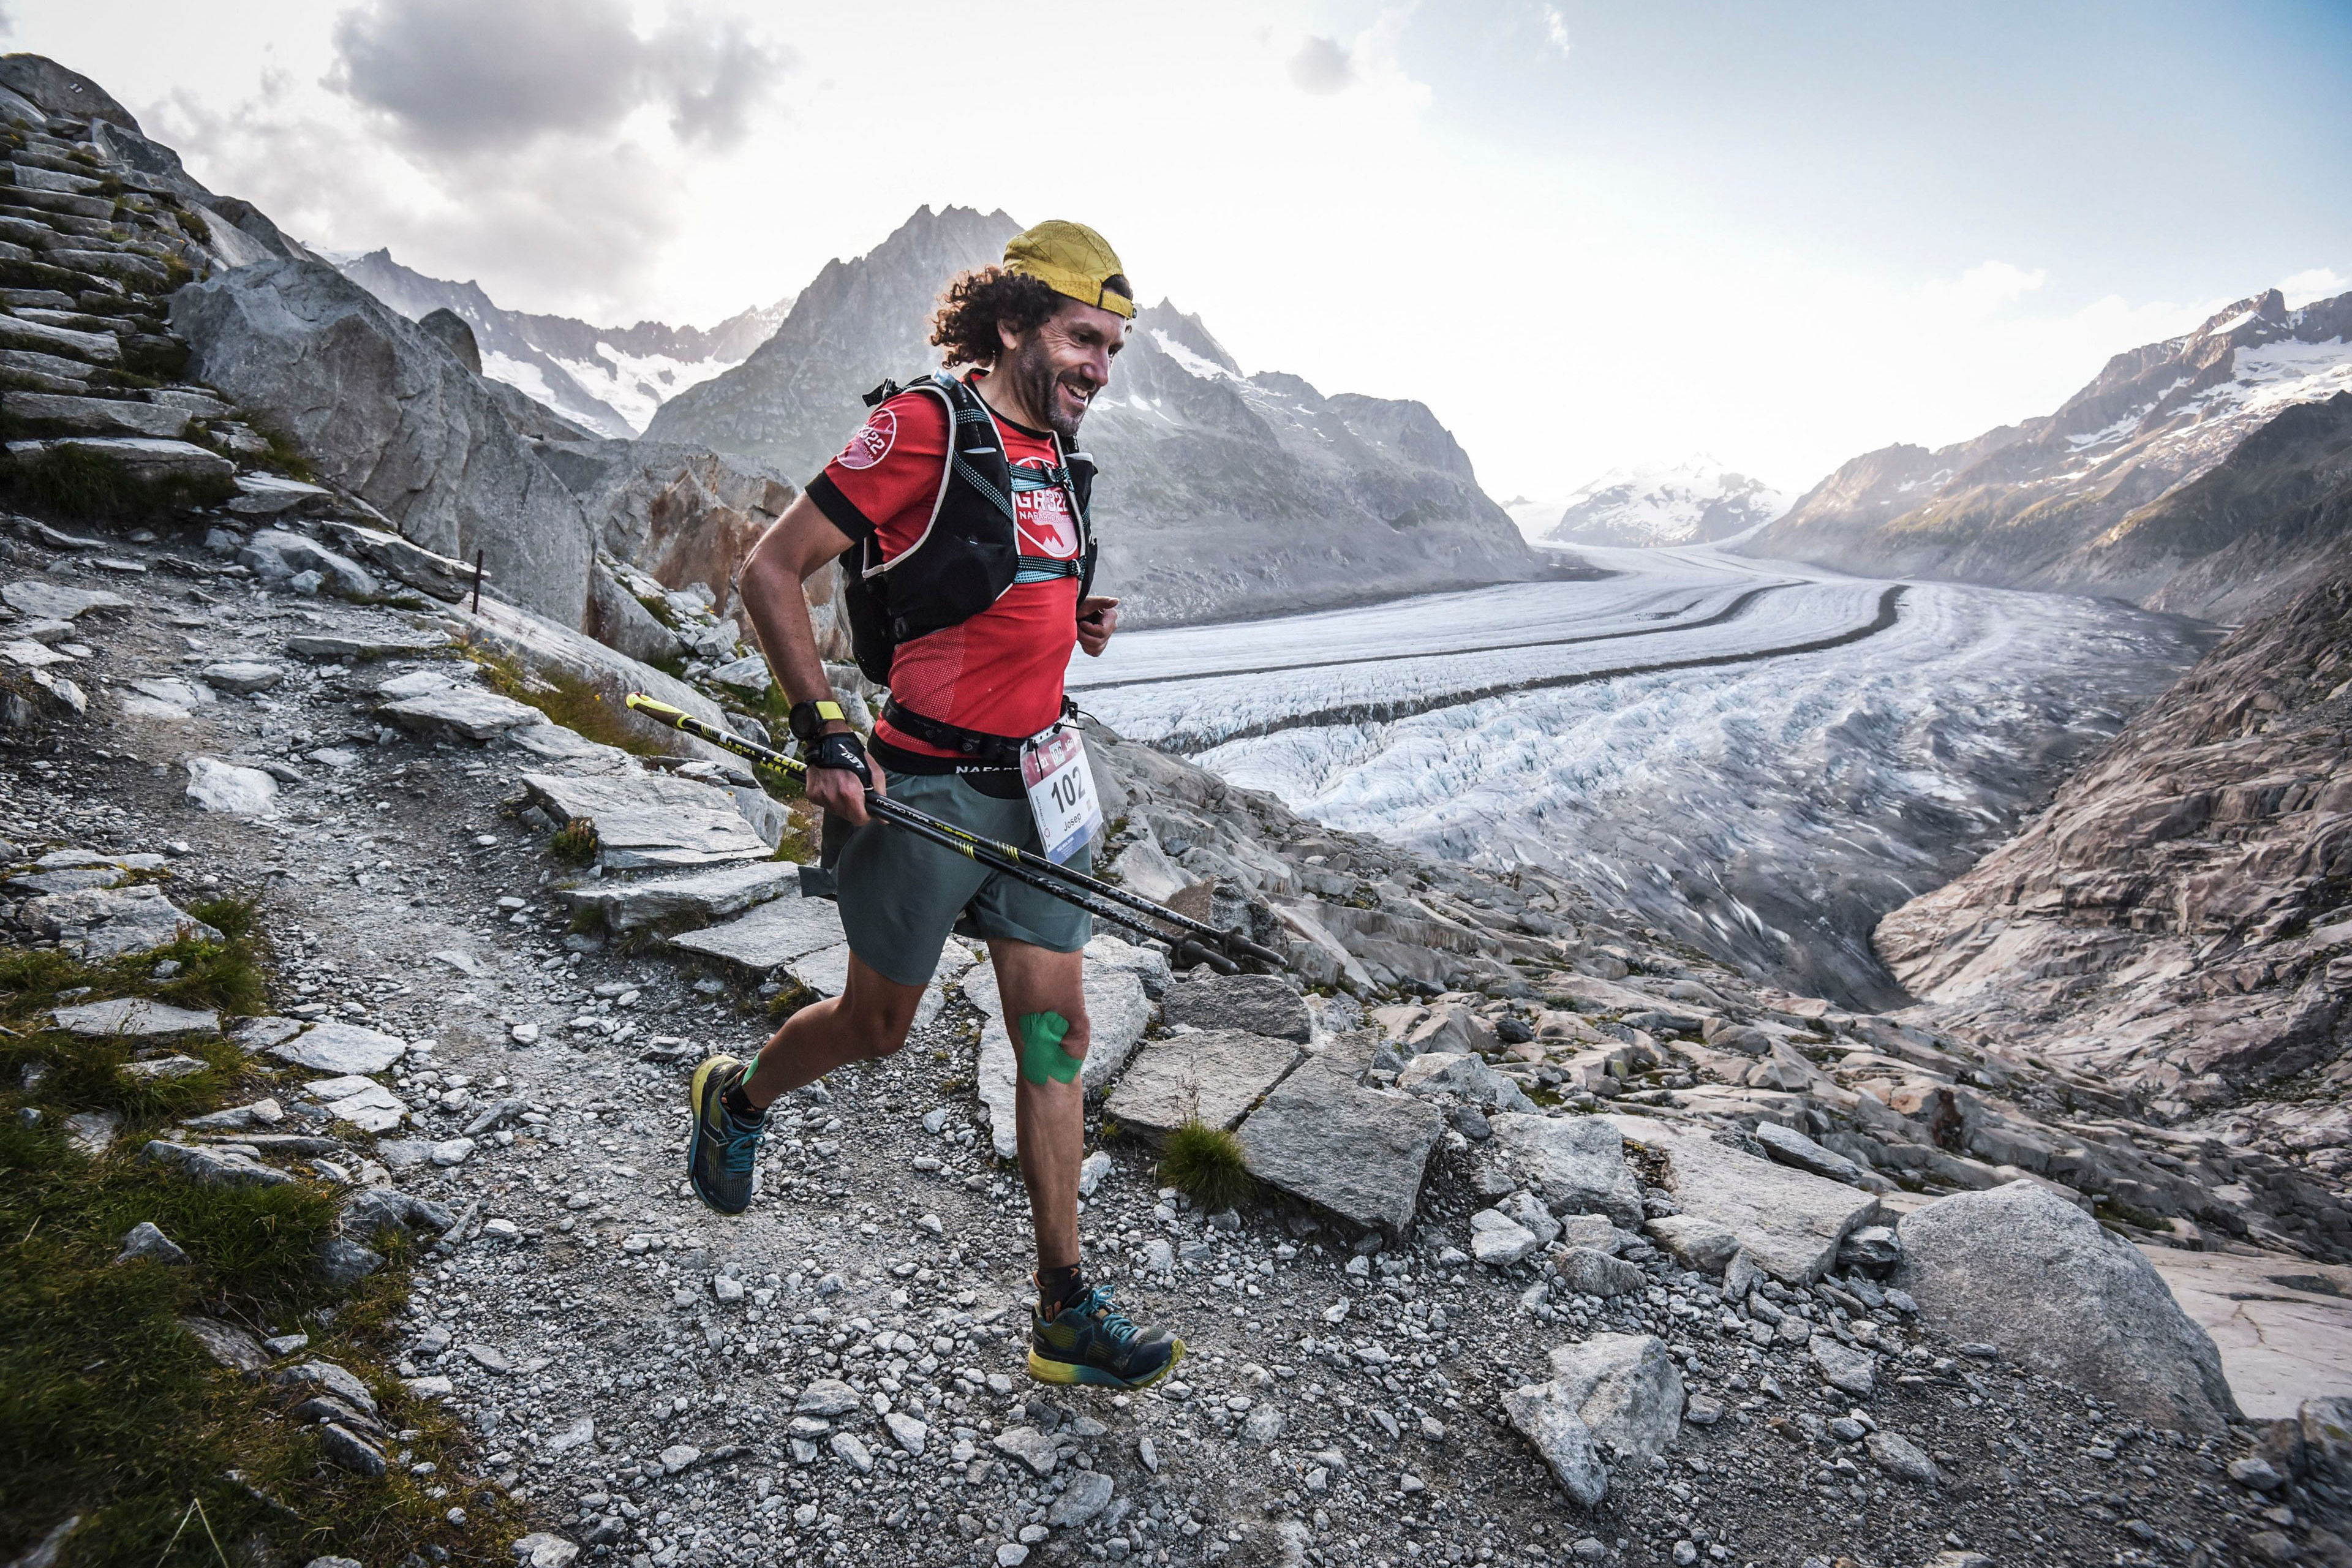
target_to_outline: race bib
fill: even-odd
[[[1066,863],[1086,847],[1101,828],[1103,819],[1079,731],[1061,727],[1024,745],[1021,756],[1022,774],[1045,858],[1056,864]]]

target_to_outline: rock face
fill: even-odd
[[[1899,445],[1853,459],[1800,499],[1786,515],[1738,548],[1759,556],[1807,560],[1885,576],[1935,576],[2025,587],[2075,588],[2181,608],[2228,603],[2236,588],[2262,592],[2293,581],[2310,557],[2343,538],[2343,511],[2248,541],[2222,563],[2245,523],[2218,494],[2183,509],[2166,504],[2178,490],[2215,468],[2265,426],[2295,415],[2273,445],[2291,445],[2306,435],[2305,416],[2279,405],[2340,399],[2344,364],[2352,359],[2352,294],[2288,310],[2275,289],[2231,305],[2184,336],[2123,353],[2055,412],[1936,451]],[[2207,556],[2228,568],[2233,584],[2186,574]]]
[[[2140,1420],[2192,1432],[2215,1433],[2238,1415],[2213,1342],[2183,1313],[2155,1270],[2140,1254],[2072,1205],[2027,1182],[2016,1182],[1987,1192],[1954,1194],[1906,1215],[1898,1228],[1906,1258],[1895,1281],[1916,1300],[1925,1314],[1957,1339],[1990,1343],[2017,1362],[2109,1399]]]
[[[2197,1118],[2237,1144],[2252,1142],[2304,1153],[2324,1173],[2352,1171],[2352,1064],[2344,1054],[2352,1033],[2352,576],[2325,582],[2231,637],[2069,781],[2042,816],[1959,879],[1889,913],[1876,931],[1877,950],[1938,1025],[2000,1043],[2084,1079],[2137,1092],[2167,1121]],[[2264,1086],[2316,1070],[2319,1092],[2272,1104]],[[2049,1163],[2029,1153],[2015,1162],[2040,1173]]]
[[[735,614],[734,582],[744,557],[768,526],[790,505],[797,491],[793,485],[762,466],[731,463],[704,447],[653,440],[546,442],[540,449],[541,458],[575,492],[593,524],[598,548],[651,575],[668,590],[700,584],[722,614]],[[821,574],[808,590],[813,601],[830,604],[830,574]]]
[[[488,581],[501,596],[567,626],[582,624],[592,546],[586,520],[576,498],[539,458],[496,397],[438,342],[323,263],[276,258],[193,284],[172,297],[172,323],[189,340],[194,374],[276,421],[324,474],[394,520],[404,536],[441,554],[469,561],[481,551]]]
[[[1103,469],[1095,495],[1105,545],[1100,581],[1125,598],[1131,626],[1535,576],[1544,568],[1502,510],[1479,489],[1467,458],[1423,405],[1343,395],[1328,397],[1294,375],[1245,375],[1198,321],[1164,303],[1139,313],[1108,393],[1087,419],[1084,441]],[[685,391],[661,407],[646,432],[658,440],[691,440],[804,480],[838,451],[864,416],[858,396],[887,376],[905,382],[938,363],[925,339],[937,294],[957,271],[994,262],[1020,225],[1005,214],[925,207],[867,257],[827,264],[771,339],[740,366]]]

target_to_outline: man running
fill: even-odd
[[[846,824],[864,825],[866,784],[904,802],[989,837],[1046,852],[1022,766],[1024,742],[1051,731],[1064,715],[1063,675],[1074,643],[1098,657],[1117,627],[1116,600],[1087,595],[1096,551],[1087,509],[1094,467],[1072,444],[1088,407],[1107,384],[1133,314],[1132,292],[1117,257],[1091,228],[1059,221],[1041,224],[1009,242],[1003,264],[959,275],[941,296],[929,339],[964,375],[935,374],[889,396],[752,550],[740,576],[743,605],[774,676],[793,701],[790,727],[805,746],[808,798]],[[766,1105],[852,1060],[884,1058],[900,1049],[950,930],[962,916],[986,939],[1019,1066],[1015,1115],[1020,1166],[1031,1202],[1037,1255],[1029,1374],[1043,1382],[1139,1387],[1160,1379],[1184,1352],[1180,1339],[1132,1324],[1081,1271],[1076,1205],[1083,1146],[1083,1062],[1089,1040],[1080,955],[1090,920],[1074,906],[902,831],[857,826],[835,868],[840,913],[852,953],[844,993],[795,1013],[747,1065],[721,1054],[703,1062],[692,1079],[691,1182],[706,1205],[730,1215],[747,1208]],[[874,730],[871,759],[837,706],[814,640],[802,581],[844,555],[844,605],[869,674],[886,663],[890,699]],[[1065,862],[1087,869],[1088,848]]]

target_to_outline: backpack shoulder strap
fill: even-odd
[[[883,560],[877,538],[875,542],[871,563],[861,561],[861,576],[873,579],[916,553],[930,537],[944,509],[952,478],[959,472],[959,441],[965,427],[961,414],[962,403],[978,401],[969,389],[943,372],[931,372],[903,386],[887,378],[864,398],[869,408],[904,393],[920,392],[940,399],[947,422],[947,450],[933,506],[922,533],[905,551]]]

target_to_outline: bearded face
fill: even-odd
[[[1017,395],[1023,405],[1066,443],[1073,442],[1093,399],[1108,384],[1112,361],[1123,347],[1129,322],[1115,313],[1076,301],[1066,301],[1056,313],[1030,331],[1018,334],[1002,328],[1005,349],[993,371]]]
[[[1073,442],[1099,384],[1092,377],[1090,365],[1066,366],[1061,363],[1045,331],[1032,333],[1005,367],[1008,379],[1024,403],[1040,416],[1065,443]]]

